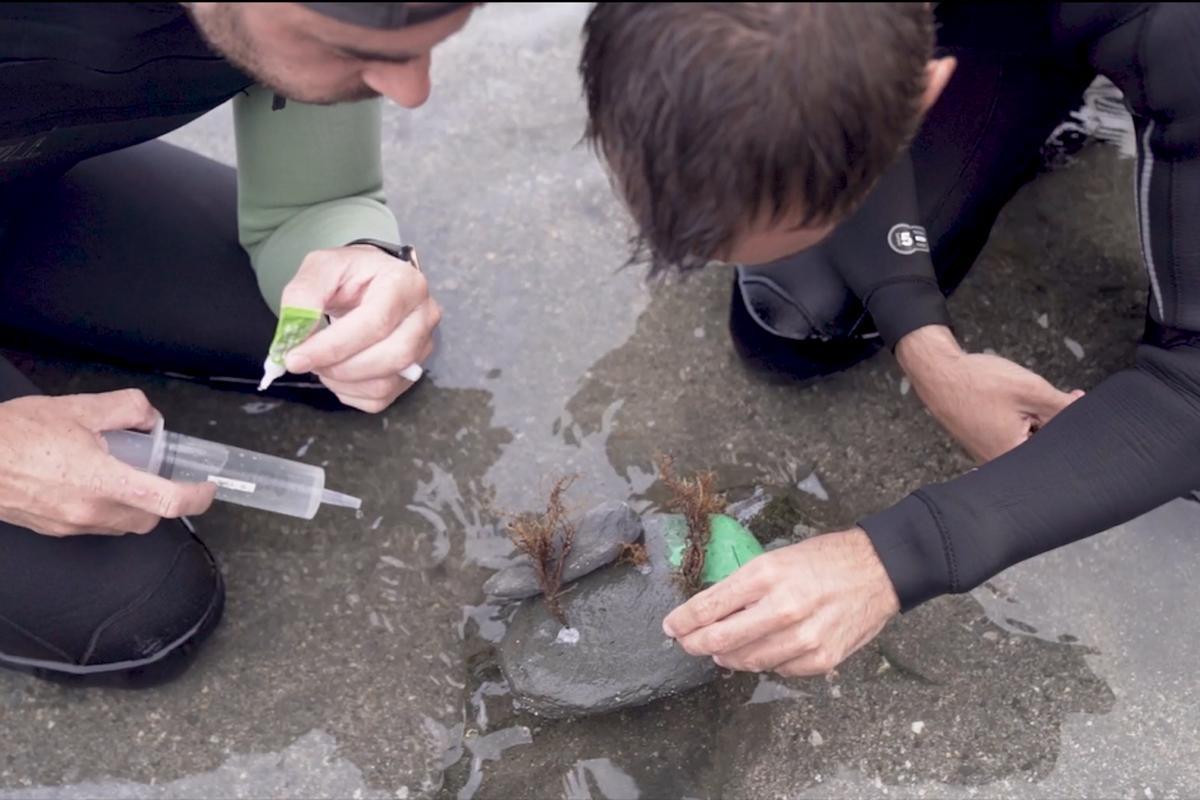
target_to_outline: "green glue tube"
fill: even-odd
[[[277,379],[286,374],[285,357],[294,348],[306,340],[321,322],[322,311],[313,309],[284,306],[281,310],[276,330],[263,366],[263,377],[258,387],[258,391],[264,391]]]

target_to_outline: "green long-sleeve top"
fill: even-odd
[[[289,101],[281,108],[273,109],[274,92],[256,85],[236,97],[233,103],[237,153],[239,241],[250,256],[264,300],[278,314],[281,292],[311,251],[340,246],[359,237],[398,241],[398,225],[386,202],[383,187],[381,151],[381,100],[318,106]]]

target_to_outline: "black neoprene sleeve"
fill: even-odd
[[[893,347],[909,332],[931,324],[950,325],[944,297],[935,275],[925,231],[920,225],[911,157],[907,150],[878,182],[864,204],[856,212],[852,224],[840,227],[831,237],[829,244],[833,259],[847,284],[861,300],[888,346]]]
[[[1200,486],[1200,344],[1183,344],[1170,349],[1149,345],[1140,346],[1135,367],[1112,375],[1058,415],[1025,444],[953,481],[924,487],[896,505],[861,521],[891,578],[905,611],[937,595],[968,591],[1010,565],[1117,525]]]
[[[861,521],[895,586],[904,610],[940,594],[968,591],[1011,564],[1111,528],[1200,486],[1200,224],[1200,84],[1186,77],[1200,74],[1200,58],[1193,44],[1200,29],[1200,6],[1163,4],[1112,29],[1092,50],[1096,61],[1122,89],[1135,116],[1139,157],[1135,186],[1144,255],[1150,278],[1147,335],[1132,367],[1111,376],[1066,409],[1023,445],[953,481],[923,488],[896,505]]]

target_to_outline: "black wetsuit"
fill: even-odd
[[[239,377],[253,385],[261,373],[262,346],[270,341],[275,319],[259,292],[249,260],[238,241],[236,176],[231,168],[153,139],[218,106],[252,82],[208,47],[179,4],[6,4],[0,5],[0,331],[0,347],[17,350],[68,348],[86,357],[198,378]],[[166,521],[148,535],[48,537],[0,521],[0,665],[61,677],[154,681],[170,675],[220,618],[224,597],[220,572],[201,542],[177,521]],[[0,357],[0,402],[39,391],[17,369]]]
[[[1133,366],[1109,377],[1060,414],[1027,443],[958,479],[921,489],[891,508],[861,521],[883,561],[906,610],[938,594],[967,591],[1011,564],[1112,527],[1200,486],[1200,4],[942,4],[938,5],[939,49],[958,58],[958,69],[910,148],[860,211],[821,246],[771,266],[740,270],[731,319],[734,335],[746,356],[794,375],[814,375],[840,368],[926,324],[951,324],[943,302],[978,254],[1000,209],[1033,172],[1046,134],[1072,109],[1095,74],[1103,74],[1122,90],[1135,121],[1138,150],[1136,196],[1143,250],[1151,281],[1145,334]]]

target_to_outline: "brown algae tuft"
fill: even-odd
[[[702,589],[706,555],[711,534],[711,516],[721,512],[726,504],[724,495],[715,491],[716,475],[713,471],[699,472],[688,478],[681,478],[675,475],[673,458],[664,454],[657,459],[661,479],[672,495],[666,506],[670,511],[684,515],[687,528],[686,543],[679,571],[682,587],[689,596]]]
[[[548,610],[565,627],[567,622],[559,597],[564,566],[574,541],[575,526],[569,517],[562,497],[578,476],[572,475],[558,479],[551,491],[545,510],[540,512],[528,512],[514,516],[507,525],[508,536],[516,547],[530,558]]]

